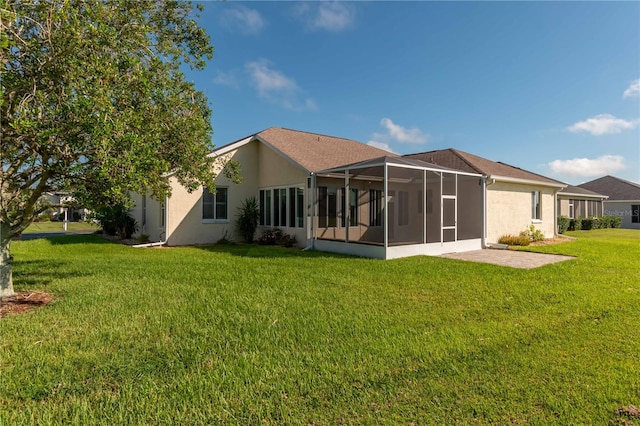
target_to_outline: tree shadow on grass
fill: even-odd
[[[32,287],[44,287],[51,283],[53,280],[88,276],[90,274],[75,270],[70,271],[67,266],[68,262],[49,260],[27,260],[29,261],[14,260],[12,263],[13,280],[14,286],[18,289]]]
[[[80,234],[76,235],[70,235],[51,237],[44,238],[49,241],[53,245],[59,245],[82,244],[117,244],[113,242],[104,238],[100,235],[96,234]]]
[[[348,255],[312,250],[304,250],[297,248],[287,248],[279,246],[275,246],[254,244],[243,244],[218,244],[214,245],[192,246],[195,248],[214,253],[226,254],[239,257],[258,258],[351,258],[358,258],[355,256]]]

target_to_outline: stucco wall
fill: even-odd
[[[260,142],[253,141],[224,156],[240,163],[241,169],[242,183],[236,184],[228,180],[223,174],[219,173],[216,182],[217,187],[228,187],[228,219],[212,222],[202,221],[202,203],[203,187],[190,194],[174,180],[172,180],[172,194],[169,204],[169,219],[168,223],[169,233],[168,245],[214,244],[225,236],[233,240],[238,240],[235,227],[238,209],[247,198],[253,196],[258,199],[260,188],[295,186],[306,185],[307,174]],[[299,246],[306,246],[306,232],[304,228],[279,227],[285,232],[296,237]],[[263,229],[259,227],[256,233],[257,239],[260,235]]]
[[[552,238],[555,234],[555,205],[554,189],[529,185],[495,182],[487,187],[487,243],[496,243],[501,236],[508,234],[516,235],[533,225],[544,233],[546,238]],[[531,192],[537,190],[541,192],[541,221],[532,221],[532,200]]]
[[[621,228],[632,229],[640,229],[640,223],[632,223],[632,205],[640,205],[640,200],[636,201],[604,201],[604,216],[616,216],[622,218]]]
[[[163,224],[163,217],[162,203],[149,195],[145,196],[138,194],[132,194],[134,205],[130,212],[138,224],[138,231],[134,234],[134,238],[144,234],[148,236],[151,242],[156,242],[163,241],[165,237],[165,228]]]

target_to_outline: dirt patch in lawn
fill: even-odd
[[[47,305],[53,302],[53,298],[50,293],[39,291],[25,291],[23,292],[17,292],[16,295],[8,298],[3,298],[0,302],[0,318],[25,313]]]

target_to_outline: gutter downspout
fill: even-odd
[[[311,185],[309,197],[310,202],[310,206],[309,210],[310,214],[310,222],[309,226],[310,230],[310,243],[302,251],[311,250],[315,250],[315,209],[316,199],[315,201],[316,193],[316,177],[315,173],[311,172],[310,175]]]
[[[483,176],[483,206],[484,210],[483,219],[483,239],[482,244],[484,249],[488,247],[487,243],[488,233],[488,211],[487,194],[488,186],[489,186],[495,183],[495,179],[491,178],[491,180],[489,176]]]
[[[162,241],[135,245],[131,246],[134,248],[144,248],[160,246],[166,245],[168,240],[168,234],[167,229],[168,231],[169,207],[169,197],[166,195],[164,204],[165,206],[165,237]]]

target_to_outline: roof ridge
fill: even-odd
[[[640,188],[640,184],[630,181],[610,175],[603,176],[605,177],[609,177],[617,180],[623,183],[629,184],[635,187]]]
[[[469,155],[473,156],[474,155],[454,148],[449,148],[450,152],[451,151],[470,167],[477,171],[476,172],[484,174],[486,173],[482,170],[476,165],[470,162],[466,156]],[[483,157],[475,156],[481,158]],[[493,160],[489,160],[487,161],[491,161]]]
[[[268,130],[273,128],[301,133],[326,137],[337,139],[348,140],[360,143],[363,143],[356,140],[338,136],[331,135],[320,133],[301,130],[288,128],[274,126],[267,129],[264,130]]]
[[[568,184],[566,183],[540,174],[532,171],[515,166],[512,165],[501,161],[497,163],[501,164],[529,173],[547,179],[566,185]]]

